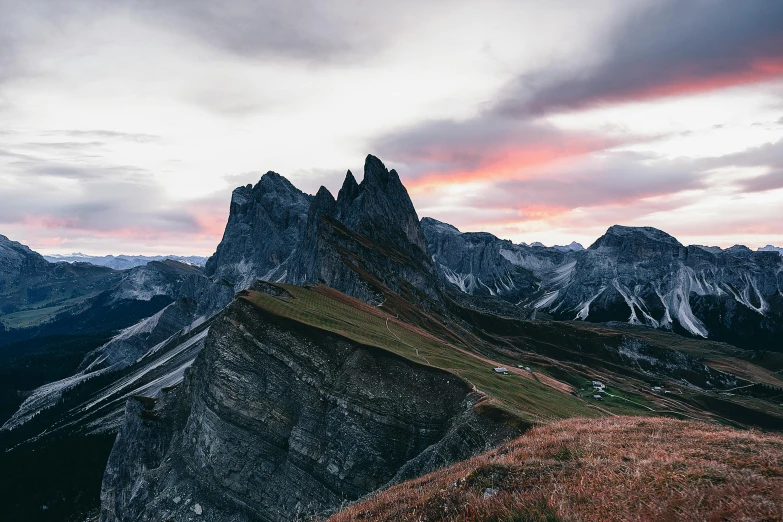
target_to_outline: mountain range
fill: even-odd
[[[203,267],[208,259],[200,256],[178,256],[174,255],[160,256],[126,255],[117,255],[93,256],[80,253],[74,253],[72,254],[52,254],[42,256],[48,261],[54,263],[60,262],[75,263],[81,262],[101,266],[105,266],[117,270],[123,270],[145,265],[153,261],[159,261],[172,260]]]
[[[449,224],[418,215],[397,173],[368,155],[360,184],[349,170],[336,198],[323,186],[314,196],[303,193],[281,175],[268,171],[257,184],[234,189],[224,237],[203,268],[168,260],[119,271],[81,263],[50,263],[27,248],[4,238],[0,241],[0,320],[5,325],[0,344],[15,368],[47,357],[68,339],[69,362],[44,383],[32,380],[7,390],[19,403],[0,428],[1,465],[16,477],[1,485],[2,501],[18,518],[48,520],[90,515],[100,502],[99,520],[293,520],[332,513],[344,504],[490,449],[536,426],[557,419],[619,415],[677,416],[733,426],[783,430],[783,407],[773,399],[783,391],[779,371],[783,366],[783,258],[777,252],[686,246],[659,229],[614,226],[586,249],[575,243],[565,247],[515,244],[486,233],[463,233]],[[609,386],[597,405],[589,384],[598,378]]]

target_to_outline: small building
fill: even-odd
[[[600,388],[604,386],[600,381],[593,380],[592,382],[592,386],[595,388]]]
[[[602,401],[602,396],[599,394],[594,394],[593,397],[593,399],[598,401]]]
[[[532,374],[532,371],[530,367],[526,367],[524,368],[527,372],[531,372]]]
[[[657,393],[661,393],[662,391],[662,387],[658,386],[654,386],[652,389],[653,392]]]
[[[505,375],[508,374],[508,369],[504,367],[498,367],[494,368],[495,373],[501,374]]]

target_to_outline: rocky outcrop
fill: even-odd
[[[369,154],[365,162],[363,182],[357,184],[351,172],[347,174],[336,201],[324,186],[317,193],[310,208],[303,240],[289,263],[280,268],[279,279],[294,284],[321,283],[373,304],[379,304],[385,300],[387,291],[403,295],[411,302],[426,307],[426,302],[439,300],[440,284],[428,255],[426,241],[413,205],[396,172],[387,170],[380,160]]]
[[[475,407],[480,400],[467,383],[444,371],[419,365],[381,349],[360,344],[343,337],[266,313],[241,299],[234,302],[212,325],[206,345],[180,388],[164,394],[158,402],[146,399],[131,402],[104,476],[101,517],[103,522],[197,518],[212,521],[286,521],[330,510],[380,488],[463,459],[512,435],[515,429]]]
[[[207,262],[205,268],[206,274],[217,281],[224,281],[234,286],[236,291],[246,288],[257,279],[269,279],[276,270],[287,261],[301,241],[305,226],[312,197],[301,192],[285,178],[274,172],[267,172],[254,187],[249,185],[235,189],[232,194],[228,222],[222,239],[215,253]]]

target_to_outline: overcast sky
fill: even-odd
[[[660,227],[686,244],[783,246],[783,2],[771,0],[411,1],[382,2],[360,1],[68,0],[0,0],[0,233],[44,253],[212,254],[223,233],[231,190],[273,169],[310,194],[323,185],[336,193],[348,168],[360,176],[365,155],[372,152],[400,173],[420,214],[449,222],[465,231],[487,231],[514,241],[566,244],[575,239],[587,246],[613,224]]]

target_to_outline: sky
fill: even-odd
[[[265,171],[276,171],[310,194],[323,185],[336,194],[348,168],[360,179],[364,157],[370,152],[398,171],[420,215],[448,222],[465,231],[486,231],[515,242],[589,245],[611,225],[652,226],[667,231],[685,244],[783,246],[783,2],[763,0],[575,0],[527,1],[399,0],[393,3],[369,1],[165,0],[0,0],[0,233],[43,253],[211,255],[222,237],[233,187],[256,182]]]

